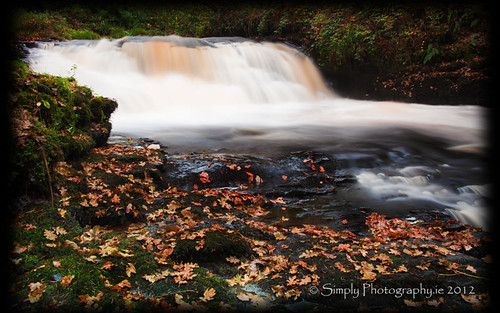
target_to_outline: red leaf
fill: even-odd
[[[248,179],[249,183],[253,181],[254,179],[254,175],[252,173],[248,172],[245,173],[249,176]]]
[[[206,183],[210,182],[209,175],[207,172],[203,171],[203,172],[199,174],[200,180],[202,183]]]

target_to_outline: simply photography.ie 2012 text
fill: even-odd
[[[375,296],[392,296],[396,298],[410,298],[414,299],[419,296],[429,299],[435,296],[441,296],[457,294],[471,295],[475,294],[473,286],[449,286],[445,287],[439,286],[425,286],[421,283],[417,286],[401,286],[397,287],[383,286],[377,286],[372,283],[364,283],[360,285],[356,285],[353,283],[347,286],[337,286],[331,283],[327,283],[320,286],[311,286],[308,292],[312,295],[319,295],[325,297],[336,296],[340,296],[345,299],[349,298],[356,299],[360,297]]]

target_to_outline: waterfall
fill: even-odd
[[[487,219],[481,193],[471,192],[473,186],[488,185],[482,175],[484,167],[477,155],[485,145],[485,117],[488,113],[485,108],[465,105],[430,105],[384,101],[361,101],[338,97],[325,82],[313,61],[295,48],[282,43],[258,42],[241,38],[184,38],[176,36],[161,37],[127,37],[120,39],[85,40],[51,43],[37,43],[36,47],[30,49],[27,58],[34,71],[63,76],[74,76],[79,84],[87,85],[97,94],[116,99],[119,105],[112,117],[113,133],[137,137],[148,137],[158,140],[173,149],[224,149],[241,153],[265,154],[281,147],[288,149],[322,149],[347,166],[357,178],[359,188],[375,197],[392,201],[425,200],[441,206],[456,218],[482,226]],[[410,174],[415,168],[425,168],[429,172]],[[432,180],[429,175],[440,179]]]

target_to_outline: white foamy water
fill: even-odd
[[[113,133],[154,138],[167,145],[192,147],[237,149],[242,147],[257,154],[274,146],[284,145],[322,149],[352,159],[354,155],[366,155],[375,163],[366,169],[358,165],[355,171],[360,186],[373,195],[390,197],[394,201],[405,199],[425,199],[450,209],[454,217],[484,227],[487,214],[481,199],[485,196],[476,190],[486,183],[479,178],[467,182],[468,171],[483,167],[473,157],[461,174],[461,164],[448,160],[448,152],[459,150],[477,151],[486,145],[483,138],[485,109],[477,106],[428,105],[391,102],[362,101],[340,98],[326,85],[313,61],[292,47],[277,43],[259,43],[247,40],[218,38],[196,39],[170,36],[146,38],[136,37],[117,40],[79,41],[59,43],[39,43],[36,48],[29,49],[28,61],[34,71],[62,76],[74,76],[79,84],[87,85],[97,94],[116,99],[119,105],[112,117]],[[447,182],[429,180],[428,172],[439,171],[437,163],[453,163],[447,172],[458,176],[459,187]],[[387,174],[386,168],[400,168],[400,173]],[[383,146],[381,152],[369,150],[370,145]],[[390,159],[379,167],[377,163],[380,158]],[[438,160],[433,163],[425,158]]]

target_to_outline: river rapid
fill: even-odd
[[[368,207],[393,217],[406,217],[413,209],[444,212],[453,218],[487,229],[490,212],[487,205],[490,190],[484,153],[488,149],[486,122],[487,108],[467,105],[432,105],[377,101],[364,101],[341,98],[325,82],[313,61],[294,47],[282,43],[256,42],[241,38],[200,38],[164,37],[129,37],[113,40],[73,41],[53,43],[40,42],[27,49],[26,59],[35,72],[74,77],[82,85],[87,85],[97,94],[116,99],[119,105],[112,117],[112,136],[148,137],[161,143],[170,155],[180,155],[195,152],[240,156],[244,155],[274,160],[298,151],[312,151],[320,153],[335,162],[335,176],[352,178],[347,187],[329,197],[353,208]],[[328,206],[324,200],[322,214],[336,210],[335,206]]]

